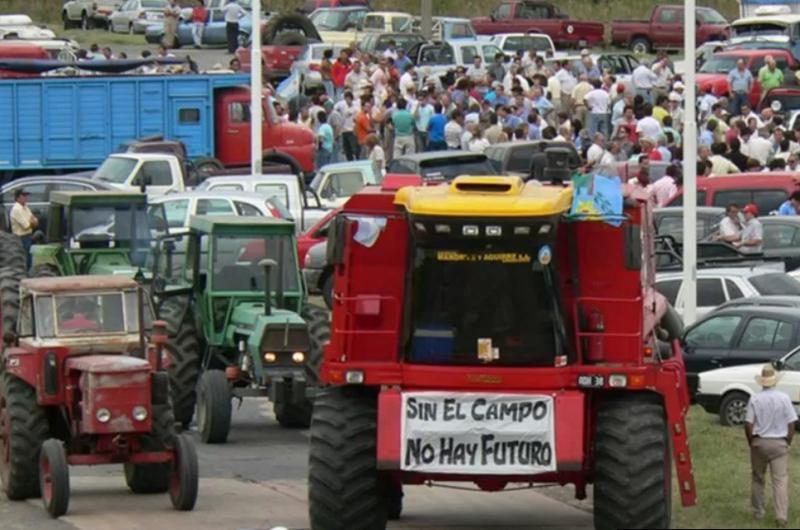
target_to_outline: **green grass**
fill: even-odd
[[[749,451],[742,428],[727,428],[720,425],[718,416],[708,414],[697,405],[690,411],[687,428],[689,435],[699,502],[695,507],[682,508],[676,487],[673,496],[673,528],[774,528],[774,511],[770,503],[767,509],[767,517],[761,522],[753,520],[750,504],[750,468]],[[800,489],[800,449],[795,445],[791,450],[790,460],[789,509],[788,528],[800,528],[800,500],[796,494]],[[768,478],[767,497],[772,498]]]
[[[85,30],[75,29],[65,30],[61,29],[61,25],[49,25],[58,35],[76,40],[82,47],[88,49],[90,45],[96,43],[101,47],[108,46],[113,48],[113,46],[146,46],[155,47],[146,42],[143,35],[133,35],[125,33],[112,33],[103,29]]]

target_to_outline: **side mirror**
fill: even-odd
[[[773,367],[776,371],[781,371],[784,369],[785,365],[784,361],[780,359],[776,359],[771,362],[771,363]]]

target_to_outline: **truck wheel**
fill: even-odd
[[[597,416],[594,471],[594,527],[599,530],[615,530],[619,528],[641,528],[664,529],[670,527],[671,509],[671,465],[670,446],[663,406],[654,398],[645,394],[637,395],[629,393],[618,398],[601,402]]]
[[[42,444],[49,434],[49,426],[44,409],[38,406],[35,389],[20,379],[5,371],[0,380],[0,428],[3,434],[0,438],[0,478],[5,493],[10,500],[23,500],[30,497],[38,497],[40,493],[39,477],[39,455]]]
[[[224,169],[223,164],[215,158],[211,157],[202,157],[195,160],[194,165],[198,175],[198,184],[213,173]]]
[[[19,238],[8,232],[0,232],[0,247],[3,251],[0,254],[0,268],[5,267],[12,267],[14,270],[19,271],[20,277],[24,276],[27,270],[27,256]]]
[[[631,40],[630,48],[634,54],[643,55],[649,53],[651,46],[649,39],[643,37],[639,37]]]
[[[175,457],[173,461],[169,493],[174,509],[182,511],[191,511],[195,506],[198,494],[198,486],[199,478],[197,454],[194,444],[187,434],[178,434],[174,440]]]
[[[281,31],[287,28],[293,30],[308,39],[313,39],[317,41],[322,40],[315,26],[307,16],[300,14],[291,13],[273,17],[268,23],[264,33],[264,45],[275,45],[279,35],[290,33]]]
[[[169,464],[158,463],[154,464],[142,464],[124,463],[124,470],[126,483],[132,492],[138,494],[147,494],[164,493],[169,490],[171,469]],[[148,452],[162,451],[168,448],[175,433],[174,426],[174,417],[171,404],[162,405],[153,405],[152,410],[152,431],[150,435],[144,435],[139,438],[143,451]]]
[[[16,331],[20,304],[20,292],[19,294],[21,276],[18,271],[11,267],[4,267],[0,269],[0,313],[2,316],[2,329],[4,334],[7,331]]]
[[[309,509],[311,528],[315,530],[366,530],[385,529],[388,517],[388,481],[381,476],[376,467],[377,423],[377,401],[374,395],[351,388],[334,387],[324,389],[315,400],[310,432],[309,477]]]
[[[308,44],[308,40],[302,33],[296,32],[286,32],[278,35],[273,41],[273,45],[278,46],[305,46]]]
[[[51,264],[41,264],[35,266],[31,268],[29,275],[32,278],[59,277],[60,275],[59,271],[57,267]]]
[[[168,370],[170,381],[170,389],[175,419],[185,427],[190,424],[194,413],[196,398],[196,386],[200,374],[201,356],[202,350],[195,324],[194,315],[187,299],[171,299],[164,302],[159,309],[159,317],[167,323],[168,338],[166,348],[171,360]]]
[[[198,425],[202,441],[210,444],[226,442],[231,427],[231,393],[229,383],[224,372],[220,370],[208,370],[202,374],[197,389],[197,403]]]
[[[67,30],[71,29],[72,25],[71,21],[70,21],[66,11],[63,11],[62,14],[63,30]]]
[[[312,408],[312,404],[306,399],[302,402],[296,404],[279,401],[274,404],[274,412],[277,420],[281,427],[295,429],[301,429],[308,428],[310,424]]]
[[[39,460],[39,479],[43,502],[45,510],[54,518],[58,518],[66,513],[68,509],[70,492],[69,477],[69,471],[66,453],[62,441],[55,439],[48,439],[43,443]]]
[[[293,158],[287,155],[276,153],[273,151],[265,151],[262,155],[262,159],[264,163],[270,162],[271,163],[284,164],[289,166],[292,168],[292,172],[297,175],[303,175],[303,171],[298,162]]]
[[[91,19],[88,17],[86,12],[82,12],[80,22],[80,28],[85,31],[86,30],[92,29]]]
[[[397,520],[401,518],[403,506],[403,499],[404,495],[403,491],[402,484],[398,483],[393,483],[389,486],[388,505],[388,520]]]
[[[323,358],[325,345],[330,341],[330,319],[327,311],[317,306],[310,304],[305,304],[301,316],[308,326],[310,339],[310,347],[305,365],[306,373],[306,379],[310,387],[315,386],[319,386],[320,382],[319,372]]]
[[[733,391],[725,395],[720,404],[720,421],[723,426],[739,426],[744,424],[746,416],[747,407],[749,400],[749,396],[742,392]]]

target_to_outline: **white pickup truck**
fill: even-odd
[[[185,176],[184,167],[180,159],[174,155],[158,153],[121,153],[110,155],[96,171],[90,177],[101,181],[121,190],[130,191],[140,190],[144,186],[148,195],[162,195],[172,192],[185,191]]]

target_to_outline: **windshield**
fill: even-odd
[[[444,180],[449,181],[461,175],[491,175],[495,174],[495,170],[489,160],[482,157],[473,158],[461,156],[454,156],[445,158],[429,160],[420,162],[420,173],[424,180]]]
[[[727,74],[736,67],[736,63],[739,57],[731,56],[713,56],[697,71],[701,73],[710,73],[717,74],[722,73]]]
[[[767,22],[755,22],[750,24],[741,24],[733,26],[733,33],[735,37],[761,35],[783,35],[787,33],[788,29],[786,25]]]
[[[116,249],[125,248],[131,250],[131,264],[144,267],[149,252],[151,239],[166,231],[163,213],[157,214],[159,210],[153,209],[149,215],[145,204],[125,204],[104,206],[93,204],[84,206],[72,206],[69,211],[68,235],[70,248],[87,249]]]
[[[131,174],[138,161],[132,158],[116,157],[113,156],[106,159],[94,174],[94,178],[108,182],[122,184]]]
[[[750,282],[761,295],[800,295],[800,282],[792,277],[784,273],[771,273],[751,277]]]
[[[318,30],[325,30],[336,31],[343,30],[347,23],[349,12],[337,10],[321,10],[314,13],[309,17]]]
[[[270,269],[270,289],[276,292],[278,285],[278,279],[282,278],[281,282],[284,291],[299,291],[297,275],[296,255],[290,235],[270,235],[268,236],[218,236],[214,237],[212,289],[216,291],[229,291],[264,292],[265,271],[262,261],[269,259],[277,264]]]
[[[59,295],[42,295],[36,297],[37,336],[43,338],[84,335],[139,333],[138,297],[135,289],[122,292],[69,294]],[[146,329],[152,321],[151,307],[146,302],[143,308]]]
[[[708,8],[698,8],[696,11],[697,18],[700,22],[708,24],[720,24],[725,25],[729,22],[719,13],[716,10]]]
[[[503,50],[508,51],[526,50],[547,51],[553,51],[549,38],[544,37],[530,36],[516,36],[514,37],[508,37],[503,44]]]
[[[143,9],[152,9],[161,8],[165,7],[167,3],[166,0],[142,0],[141,4]]]

